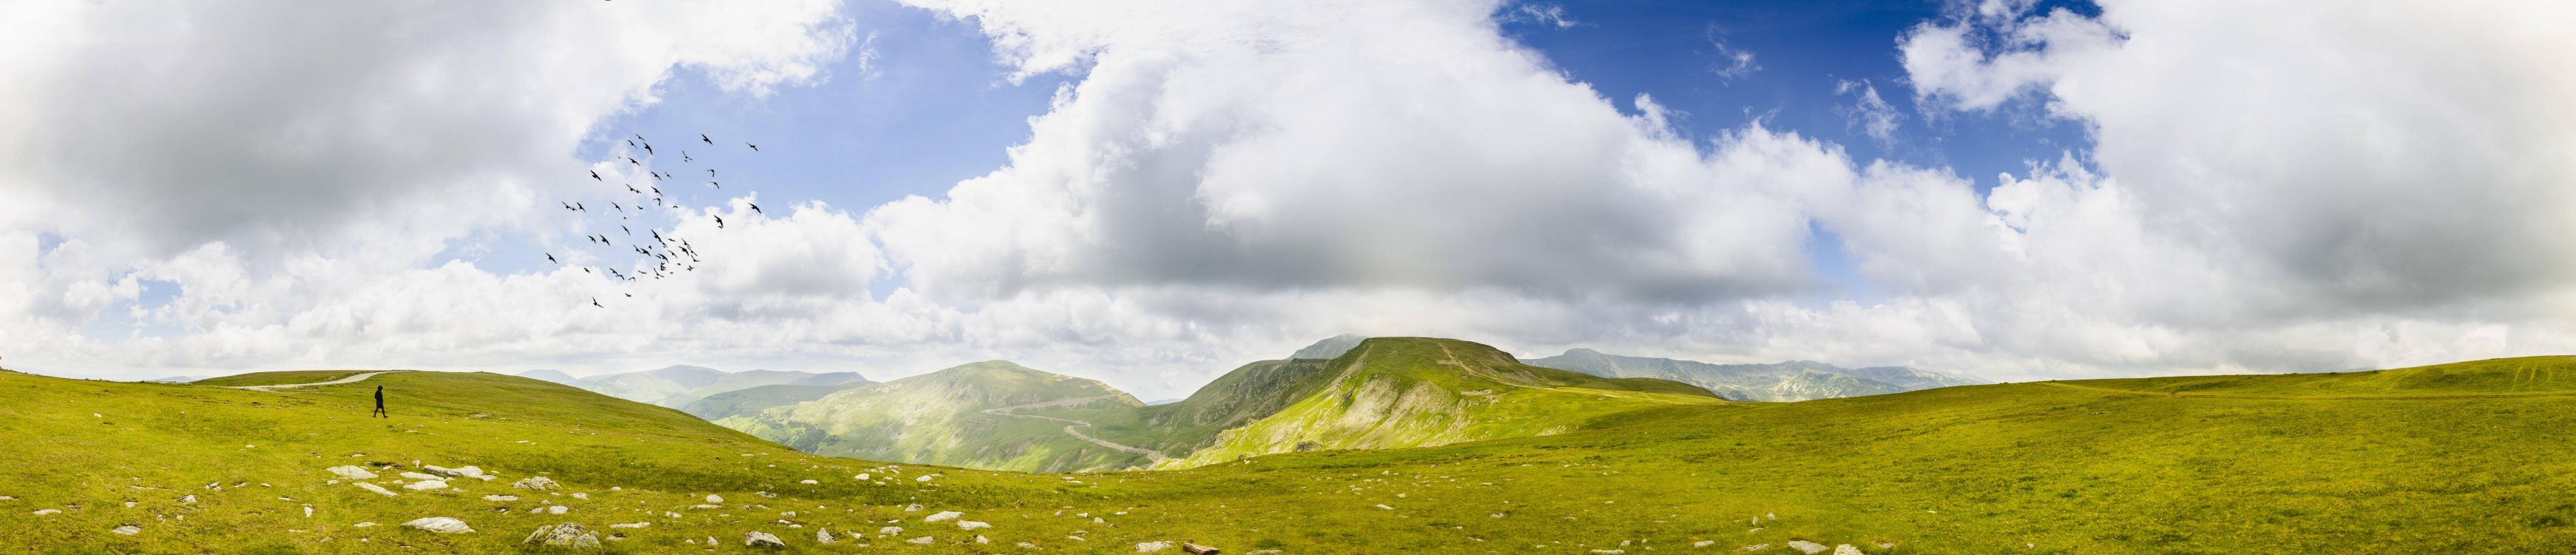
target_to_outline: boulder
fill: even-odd
[[[768,533],[756,531],[744,533],[744,543],[745,547],[776,549],[782,549],[787,546],[777,537]]]
[[[820,544],[831,544],[836,543],[836,538],[829,532],[828,528],[818,528],[816,532],[816,541]]]
[[[537,490],[551,490],[556,489],[560,486],[554,481],[549,478],[542,476],[533,476],[513,483],[513,488]]]
[[[563,524],[540,526],[521,543],[546,546],[571,548],[577,551],[599,551],[600,544],[596,533],[577,523],[561,523]]]
[[[331,467],[327,471],[347,479],[358,480],[372,479],[377,478],[377,475],[361,467],[350,465]]]
[[[943,511],[927,516],[922,521],[926,523],[934,523],[957,518],[963,514],[955,511]]]
[[[1811,542],[1804,540],[1792,540],[1785,544],[1789,547],[1807,555],[1813,555],[1831,550],[1827,546],[1817,543]]]
[[[403,523],[401,526],[437,533],[469,533],[473,531],[467,524],[458,519],[449,517],[426,517]]]

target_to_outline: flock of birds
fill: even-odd
[[[631,196],[628,202],[609,201],[619,220],[620,236],[612,236],[602,231],[596,235],[584,235],[588,243],[610,248],[620,247],[619,237],[624,237],[623,247],[651,265],[650,269],[631,268],[627,271],[606,267],[580,266],[584,272],[604,274],[613,280],[631,282],[646,278],[659,280],[680,272],[693,271],[703,261],[695,247],[686,240],[648,228],[645,237],[637,237],[627,223],[646,210],[643,198],[648,196],[653,207],[679,211],[685,207],[667,200],[658,183],[683,179],[678,173],[647,169],[654,182],[640,188],[631,183],[614,184],[623,187]],[[651,157],[657,154],[653,144],[639,133],[625,140],[630,151],[639,149]],[[562,208],[570,212],[591,214],[586,203],[578,201],[560,201]],[[722,190],[716,168],[703,168],[707,175],[706,185],[713,189]],[[619,158],[638,168],[646,167],[640,160],[621,154]],[[591,179],[604,184],[607,178],[593,168],[588,174]],[[710,214],[717,229],[723,229],[726,223],[720,215]],[[694,163],[697,159],[684,150],[679,153],[683,163]],[[566,263],[547,251],[544,255],[549,262],[560,265]],[[711,147],[717,145],[709,136],[700,133],[701,142]],[[745,202],[754,213],[765,215],[757,204]],[[752,152],[759,152],[759,145],[747,142],[745,146]],[[595,307],[606,308],[593,296],[588,303]]]

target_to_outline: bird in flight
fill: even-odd
[[[631,193],[636,193],[640,195],[641,191],[634,188],[629,184],[625,186],[630,190]]]
[[[724,227],[724,222],[720,216],[714,216],[714,220],[720,229]]]
[[[683,155],[684,162],[693,162],[693,158],[692,158],[684,151],[682,151]]]
[[[603,308],[605,307],[599,304],[595,297],[591,299],[591,303],[595,307],[599,307]]]
[[[746,145],[756,152],[760,151],[756,144],[752,144],[747,142]]]
[[[634,165],[640,167],[640,162],[630,157],[626,157],[625,159]]]
[[[710,180],[710,185],[717,189],[721,189],[720,184],[716,181]]]
[[[597,180],[604,181],[599,174],[597,174],[595,170],[590,170],[590,176]]]
[[[712,145],[712,140],[702,133],[701,135],[702,142]]]
[[[716,170],[711,168],[707,170],[711,178],[716,176]]]
[[[754,203],[745,203],[753,210],[757,213],[761,214],[765,216],[765,212],[764,212]]]
[[[651,145],[648,142],[644,144],[643,143],[642,148],[648,152],[648,154],[654,154],[654,151]]]
[[[559,264],[561,263],[553,257],[550,253],[546,253],[546,258],[551,262]]]
[[[620,225],[621,230],[627,235],[631,236],[631,229],[624,225]]]

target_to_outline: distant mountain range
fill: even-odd
[[[1573,349],[1557,356],[1522,360],[1528,364],[1608,377],[1669,379],[1699,386],[1733,401],[1791,401],[1884,394],[1941,387],[1989,383],[1960,376],[1903,367],[1876,367],[1849,369],[1814,361],[1792,361],[1770,364],[1716,364],[1686,360],[1612,355],[1588,349]]]
[[[566,384],[615,397],[673,408],[685,409],[710,396],[767,386],[782,385],[825,387],[835,388],[873,383],[856,372],[813,373],[797,371],[754,370],[741,372],[727,372],[699,366],[676,365],[658,369],[575,378],[554,370],[528,370],[519,376]],[[740,397],[765,397],[757,394],[736,397],[726,403],[739,404],[745,401]]]
[[[811,453],[910,463],[1046,472],[1205,466],[1261,454],[1328,449],[1383,449],[1556,434],[1585,428],[1602,416],[1661,405],[1796,400],[1881,394],[1982,382],[1958,376],[1899,367],[1844,368],[1806,360],[1769,364],[1728,364],[1614,355],[1578,348],[1557,356],[1523,360],[1486,345],[1451,339],[1341,335],[1316,342],[1284,359],[1252,362],[1225,374],[1186,398],[1147,403],[1099,381],[1056,374],[998,360],[963,365],[883,383],[869,382],[855,373],[727,372],[687,365],[577,379],[547,369],[521,373],[614,396],[676,408],[724,426]]]

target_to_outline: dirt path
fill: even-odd
[[[1080,432],[1075,428],[1092,426],[1090,422],[1048,416],[1015,414],[1009,411],[1030,408],[1039,408],[1057,406],[1073,406],[1120,397],[1120,395],[1104,395],[1092,397],[1071,398],[988,409],[981,412],[994,415],[1051,420],[1074,424],[1063,428],[1064,432],[1076,438],[1111,449],[1146,456],[1152,464],[1160,464],[1172,458],[1157,451],[1125,445],[1100,439]]]
[[[2038,382],[2038,385],[2083,392],[2107,394],[2158,397],[2296,401],[2305,400],[2447,400],[2537,397],[2576,397],[2576,392],[2501,393],[2495,394],[2345,396],[2272,396],[2184,393],[2172,393],[2115,389],[2049,382]]]
[[[238,386],[221,386],[228,388],[263,391],[275,391],[281,389],[343,384],[361,381],[377,375],[390,373],[399,371],[378,371],[358,374],[335,380],[314,383]]]

